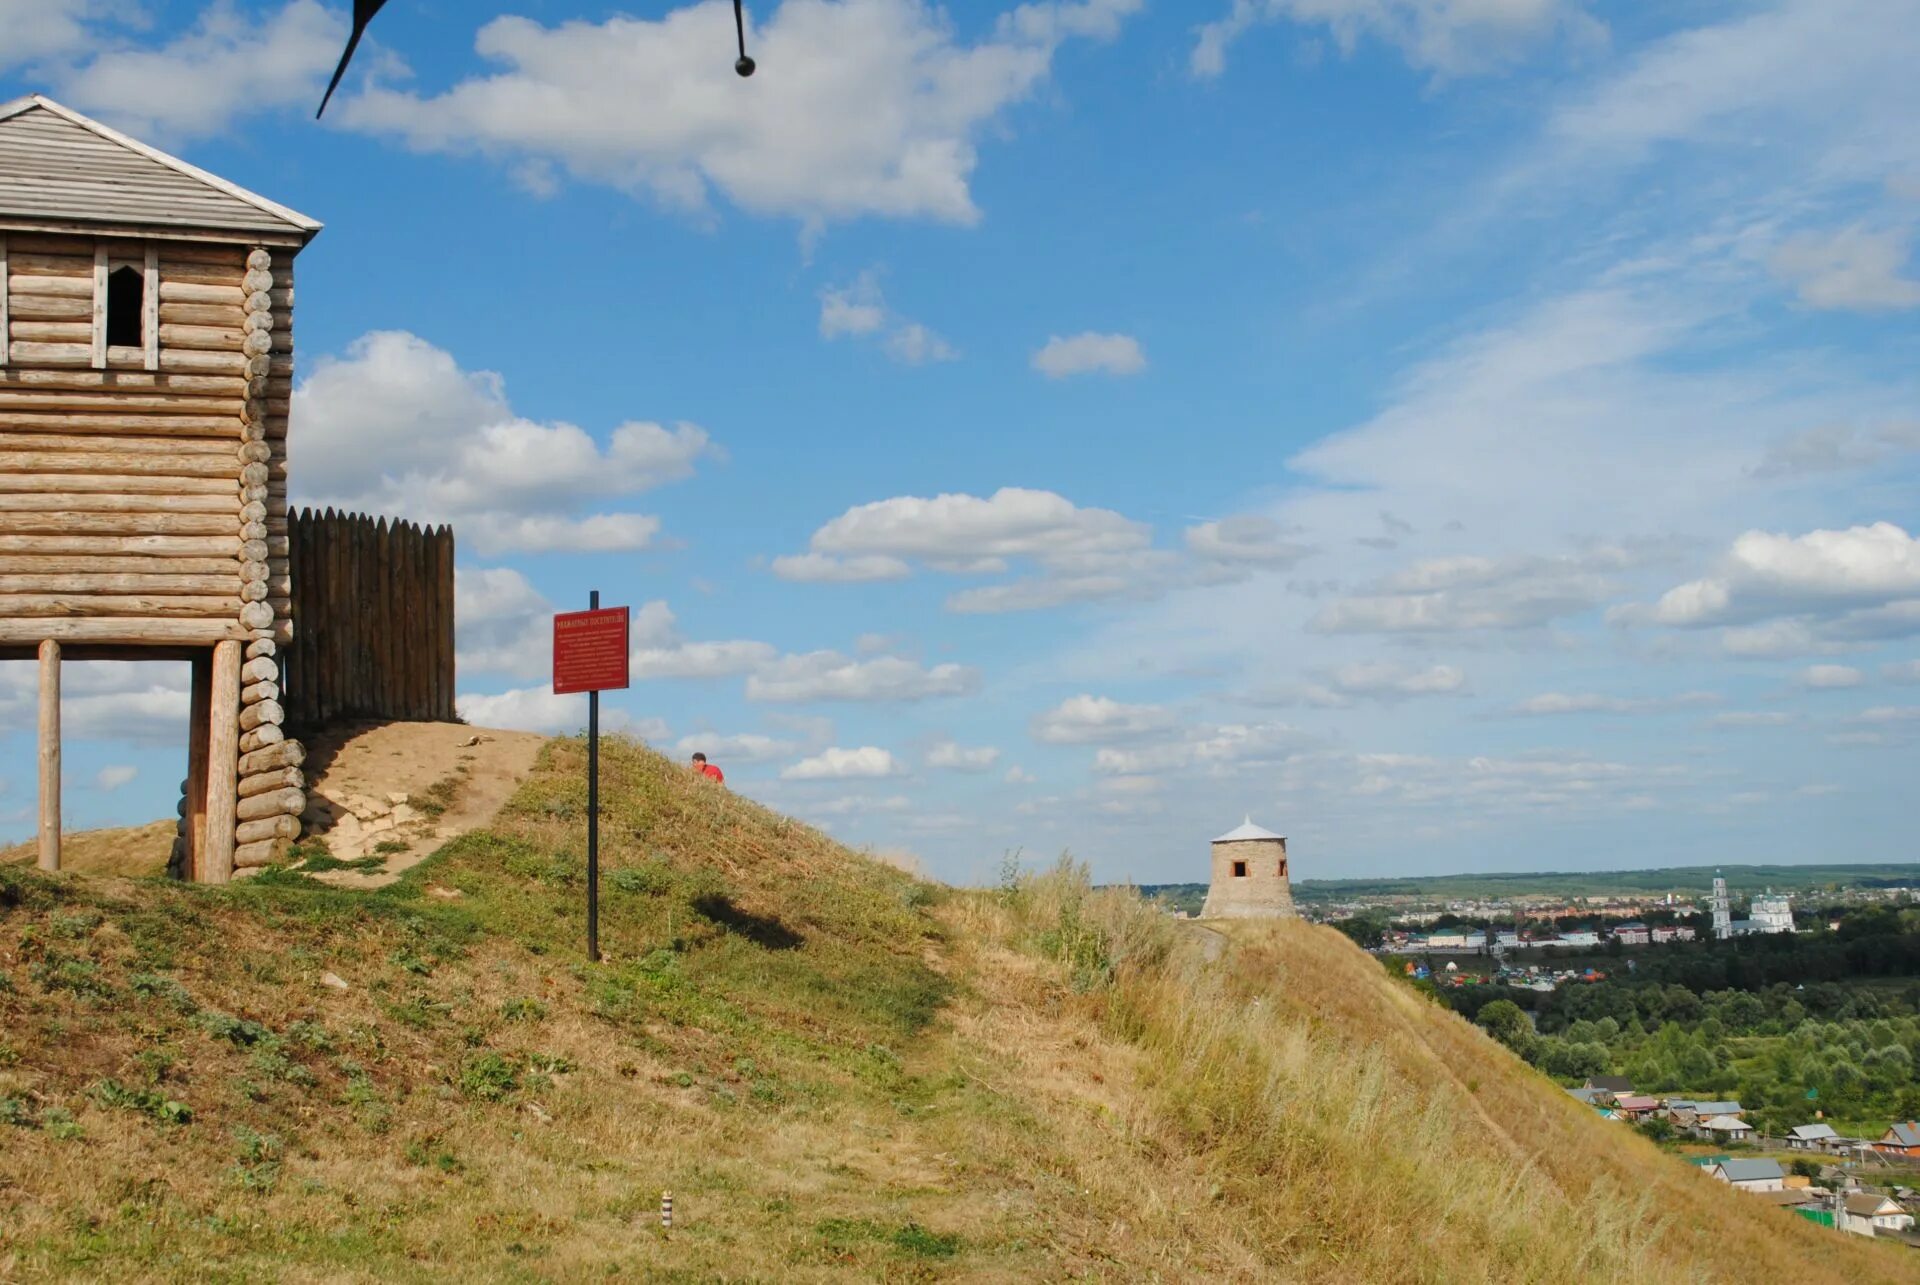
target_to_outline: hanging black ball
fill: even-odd
[[[752,76],[756,69],[756,63],[750,56],[742,55],[735,64],[736,73],[743,78]]]

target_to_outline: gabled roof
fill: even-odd
[[[1213,840],[1214,843],[1247,841],[1254,840],[1279,840],[1285,837],[1253,824],[1249,816],[1242,825]]]
[[[1892,1124],[1887,1135],[1881,1140],[1908,1146],[1920,1146],[1920,1127],[1912,1122]]]
[[[280,234],[306,240],[322,228],[320,223],[36,94],[0,104],[0,223],[92,224]]]
[[[1762,1158],[1758,1159],[1729,1159],[1719,1162],[1714,1168],[1730,1182],[1758,1181],[1784,1178],[1784,1172],[1776,1160]]]
[[[1696,1101],[1691,1105],[1697,1114],[1703,1116],[1738,1116],[1743,1109],[1738,1101]]]
[[[1824,1140],[1838,1138],[1837,1133],[1830,1125],[1822,1123],[1797,1126],[1790,1130],[1790,1136],[1800,1140]]]
[[[1639,1095],[1616,1095],[1615,1104],[1618,1108],[1629,1111],[1642,1110],[1652,1110],[1659,1105],[1658,1100],[1651,1096]]]
[[[1850,1193],[1845,1198],[1845,1209],[1848,1214],[1861,1217],[1870,1217],[1883,1214],[1897,1214],[1906,1212],[1895,1201],[1884,1195],[1868,1193]]]
[[[1705,1121],[1700,1127],[1721,1132],[1729,1132],[1751,1131],[1751,1126],[1744,1121],[1733,1115],[1718,1115]]]

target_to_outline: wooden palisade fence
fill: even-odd
[[[310,508],[289,516],[288,533],[294,643],[284,655],[284,708],[290,728],[312,730],[342,718],[448,722],[455,717],[454,592],[454,539],[452,529]]]

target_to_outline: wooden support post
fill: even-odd
[[[240,675],[243,647],[239,641],[218,642],[213,653],[209,719],[208,784],[206,794],[206,858],[199,871],[201,882],[226,883],[231,879],[236,845]]]
[[[61,644],[54,640],[46,640],[39,645],[39,829],[38,864],[40,869],[51,872],[59,871],[61,863],[61,759],[60,680]]]
[[[186,791],[187,811],[186,815],[187,861],[183,877],[190,881],[204,880],[207,854],[207,795],[213,685],[213,656],[210,650],[195,656],[191,663],[191,682],[188,771]]]

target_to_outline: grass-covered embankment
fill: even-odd
[[[351,893],[285,874],[217,890],[0,870],[0,1279],[427,1280],[966,1278],[1521,1280],[1744,1277],[1756,1260],[1801,1279],[1893,1280],[1902,1260],[1741,1199],[1585,1113],[1475,1030],[1402,990],[1334,932],[1296,923],[1246,931],[1225,953],[1122,892],[1094,893],[1070,866],[995,892],[951,893],[856,855],[632,745],[606,752],[602,964],[582,961],[584,792],[578,742],[556,742],[492,828],[457,841],[388,889]],[[655,1212],[662,1189],[675,1192],[678,1227],[663,1239]]]

